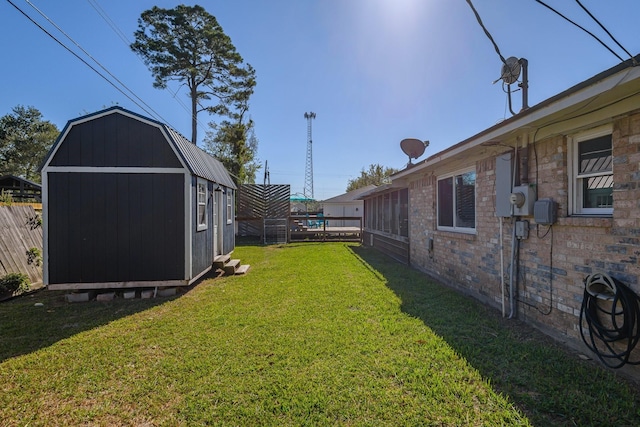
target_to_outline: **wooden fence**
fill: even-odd
[[[35,247],[41,255],[43,248],[43,231],[39,223],[37,214],[32,206],[15,206],[0,206],[0,276],[17,272],[27,274],[30,278],[32,284],[41,283],[43,279],[43,269],[41,263],[37,267],[36,262],[28,263],[27,251]]]
[[[260,238],[265,244],[280,243],[287,243],[287,227],[290,205],[290,188],[289,184],[279,185],[242,184],[238,190],[236,219],[238,226],[238,237],[253,237]]]

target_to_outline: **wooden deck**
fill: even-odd
[[[356,220],[360,221],[360,218],[347,217],[343,218],[327,217],[329,218],[296,219],[292,219],[290,223],[289,241],[293,242],[300,241],[353,241],[362,242],[362,228],[351,226],[342,227],[326,226],[327,222],[333,221],[340,219]]]

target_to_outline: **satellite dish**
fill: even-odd
[[[493,82],[495,83],[501,79],[505,83],[509,85],[517,81],[520,75],[521,69],[521,64],[519,59],[514,56],[507,58],[501,68],[501,77]]]
[[[409,164],[411,164],[411,160],[412,158],[416,159],[422,155],[429,144],[429,140],[424,142],[418,139],[412,138],[408,138],[402,140],[400,144],[401,148],[404,153],[408,155],[409,159]]]

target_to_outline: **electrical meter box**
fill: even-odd
[[[529,216],[533,214],[533,209],[535,197],[535,189],[528,185],[521,185],[513,188],[510,198],[510,201],[513,206],[513,216]]]
[[[555,223],[557,218],[557,203],[549,198],[544,198],[539,200],[534,203],[534,219],[537,224],[546,225],[550,225]]]

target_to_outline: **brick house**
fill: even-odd
[[[365,234],[364,243],[394,255],[427,274],[502,311],[505,317],[517,317],[589,355],[580,333],[580,314],[585,286],[583,280],[592,273],[606,273],[626,284],[636,293],[640,291],[640,68],[626,61],[420,162],[393,175],[391,185],[365,195]],[[408,234],[403,236],[401,227],[382,229],[376,224],[392,223],[404,208],[408,213]],[[408,206],[401,206],[401,198],[391,195],[408,191]],[[637,375],[640,369],[627,365],[625,369]],[[640,351],[636,349],[632,358],[640,359]]]

